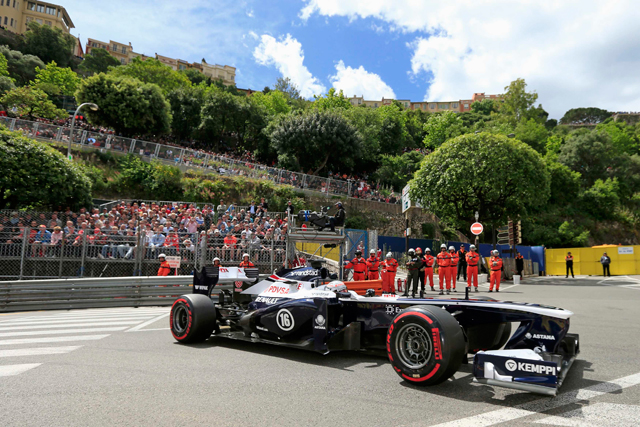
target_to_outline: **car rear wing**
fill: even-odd
[[[259,272],[258,268],[226,267],[205,266],[199,271],[195,271],[193,282],[193,293],[206,295],[210,295],[214,287],[233,292],[240,292],[257,282],[259,276]]]

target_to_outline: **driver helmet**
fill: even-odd
[[[385,258],[387,259],[391,259],[392,258],[392,254],[393,253],[389,252],[387,253]]]
[[[449,251],[455,251],[455,250],[454,246],[449,246]]]

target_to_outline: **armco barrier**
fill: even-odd
[[[565,258],[567,252],[571,252],[574,258],[574,273],[577,275],[594,275],[599,276],[603,274],[603,269],[600,260],[605,251],[611,259],[610,269],[611,275],[636,275],[640,274],[640,246],[613,246],[611,247],[581,248],[547,249],[545,253],[546,257],[546,270],[548,275],[560,275],[564,276],[566,273],[566,265]]]
[[[63,309],[138,306],[156,306],[173,304],[174,296],[192,292],[191,285],[193,281],[193,276],[170,276],[162,277],[152,276],[148,277],[135,276],[129,277],[81,279],[34,280],[28,281],[8,281],[0,282],[0,313],[5,312],[53,309]]]

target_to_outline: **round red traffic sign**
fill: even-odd
[[[480,235],[483,231],[483,226],[481,223],[477,222],[472,224],[470,229],[471,231],[474,235]]]

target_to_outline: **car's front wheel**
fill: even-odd
[[[216,326],[216,310],[212,300],[205,295],[191,294],[189,295],[183,295],[176,299],[170,311],[170,326],[172,334],[177,341],[183,343],[191,343],[205,340],[210,337]]]
[[[463,332],[457,321],[446,311],[437,307],[426,307],[410,307],[396,316],[388,329],[386,340],[388,357],[395,371],[406,381],[419,385],[435,385],[448,379],[457,371],[461,364],[466,351],[465,341]]]

